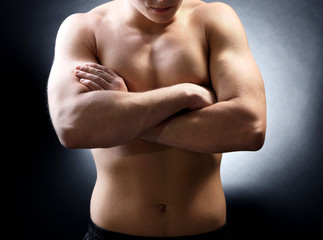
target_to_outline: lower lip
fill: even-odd
[[[173,7],[163,8],[155,8],[151,7],[151,9],[155,12],[161,14],[166,13]]]

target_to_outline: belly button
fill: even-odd
[[[162,203],[158,205],[159,211],[161,212],[165,212],[166,210],[167,205],[163,203]]]

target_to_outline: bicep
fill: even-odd
[[[264,87],[261,75],[257,65],[250,51],[246,34],[242,24],[240,20],[232,8],[224,4],[220,4],[217,9],[218,13],[211,15],[207,28],[209,38],[208,39],[210,49],[210,60],[209,65],[211,79],[213,87],[216,92],[219,101],[225,101],[236,98],[243,100],[263,100],[264,96]]]
[[[238,98],[242,100],[249,101],[253,100],[257,101],[264,97],[264,87],[261,75],[257,66],[250,52],[246,51],[243,53],[237,53],[229,51],[220,57],[215,57],[211,60],[210,65],[210,71],[213,87],[217,95],[218,101],[229,101],[227,100]]]
[[[78,78],[74,74],[75,67],[86,62],[97,62],[92,42],[93,42],[93,36],[86,25],[84,20],[84,16],[80,14],[76,14],[69,17],[63,22],[58,32],[56,40],[54,61],[51,70],[48,82],[48,94],[49,100],[62,101],[80,92],[88,91],[87,87],[86,87],[80,83]]]

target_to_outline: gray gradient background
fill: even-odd
[[[224,154],[222,169],[222,179],[227,200],[228,220],[234,239],[264,239],[271,237],[304,237],[309,240],[315,237],[323,237],[323,194],[322,95],[323,86],[322,55],[323,20],[322,15],[322,0],[228,0],[227,2],[235,9],[244,25],[248,36],[250,47],[262,73],[266,88],[268,108],[268,127],[266,143],[262,150],[256,153],[244,152]],[[8,91],[14,90],[15,95],[19,96],[19,103],[10,109],[10,122],[15,126],[12,136],[8,138],[12,146],[23,146],[10,150],[14,155],[20,153],[25,157],[15,157],[12,164],[15,193],[13,202],[14,216],[19,221],[15,225],[15,233],[25,239],[47,239],[81,239],[86,231],[89,214],[89,202],[96,175],[93,160],[88,150],[67,150],[60,146],[49,120],[46,99],[46,84],[53,57],[55,37],[60,24],[69,15],[76,12],[84,12],[105,1],[91,0],[33,0],[9,3],[3,11],[7,13],[3,22],[7,38],[2,39],[5,59],[3,66],[4,72],[8,71],[15,85],[2,85]],[[23,109],[28,110],[28,114],[20,114]]]

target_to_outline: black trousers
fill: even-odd
[[[103,229],[98,226],[91,220],[90,221],[88,231],[83,240],[130,240],[134,239],[143,240],[165,240],[169,239],[180,240],[230,240],[228,228],[227,224],[226,224],[222,227],[221,228],[214,231],[202,234],[189,236],[177,237],[145,237],[129,235],[121,233],[114,232]]]

